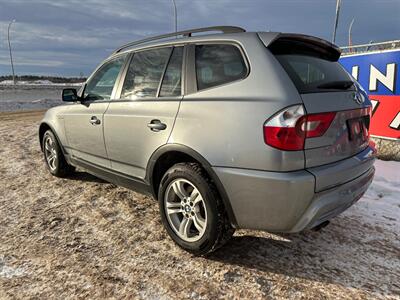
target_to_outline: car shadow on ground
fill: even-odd
[[[261,237],[247,235],[235,236],[222,248],[208,256],[208,259],[225,263],[235,266],[242,268],[249,270],[256,270],[265,273],[272,273],[281,274],[291,277],[303,278],[311,281],[324,282],[332,284],[337,284],[367,292],[380,293],[377,287],[381,284],[378,282],[372,282],[365,278],[365,270],[359,267],[366,264],[365,260],[356,255],[357,250],[351,250],[352,246],[345,247],[351,251],[347,251],[343,249],[343,245],[337,242],[337,228],[333,230],[309,231],[301,233],[288,235],[284,234],[280,235],[275,235],[275,238]],[[381,291],[381,295],[386,296],[386,291]],[[388,295],[392,295],[390,291]]]
[[[79,181],[83,181],[97,183],[110,183],[93,175],[89,173],[82,171],[75,171],[74,173],[67,177],[68,180]]]

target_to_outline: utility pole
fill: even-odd
[[[336,38],[336,33],[339,19],[339,15],[340,11],[341,0],[337,0],[336,7],[335,20],[333,34],[332,39],[332,43],[335,44]]]
[[[177,32],[177,9],[176,5],[175,0],[172,0],[172,1],[174,8],[174,22],[175,32]]]
[[[15,19],[11,21],[8,26],[8,40],[9,50],[11,65],[12,70],[13,82],[14,86],[16,84],[14,68],[12,54],[10,39],[10,28],[12,24],[16,22],[16,20]]]
[[[353,24],[355,20],[354,18],[353,18],[350,24],[348,32],[348,46],[351,47],[352,45],[352,39],[351,35]],[[349,48],[349,49],[351,53],[351,48]]]

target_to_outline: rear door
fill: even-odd
[[[330,125],[321,137],[306,138],[304,150],[306,168],[313,167],[335,162],[355,155],[367,147],[368,143],[369,113],[370,103],[366,95],[354,80],[337,61],[339,55],[334,55],[334,48],[329,49],[327,45],[317,45],[293,39],[295,40],[285,40],[284,45],[272,44],[270,49],[286,71],[296,86],[302,98],[306,112],[312,118],[313,114],[319,115],[333,111],[334,115]],[[318,126],[317,122],[314,122],[307,126]]]
[[[156,149],[167,142],[174,124],[182,94],[182,83],[183,47],[166,47],[135,52],[127,68],[125,78],[121,84],[119,94],[119,99],[111,102],[104,116],[104,132],[107,151],[113,170],[134,177],[144,179],[148,161]]]

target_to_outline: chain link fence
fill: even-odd
[[[377,151],[378,157],[379,158],[383,160],[389,160],[400,161],[400,141],[391,140],[376,138],[372,138],[372,139],[376,144]]]
[[[359,45],[341,47],[342,53],[341,55],[344,56],[352,54],[365,53],[371,52],[374,51],[381,51],[391,49],[396,49],[400,48],[400,40],[392,40],[394,41],[379,42],[375,43],[371,42],[372,43]]]

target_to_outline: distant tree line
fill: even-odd
[[[86,77],[67,77],[47,76],[26,75],[23,75],[19,76],[15,76],[17,81],[31,81],[42,80],[46,80],[50,81],[54,83],[80,83],[86,81]],[[8,75],[4,76],[0,76],[0,82],[6,80],[12,80],[12,75]]]

